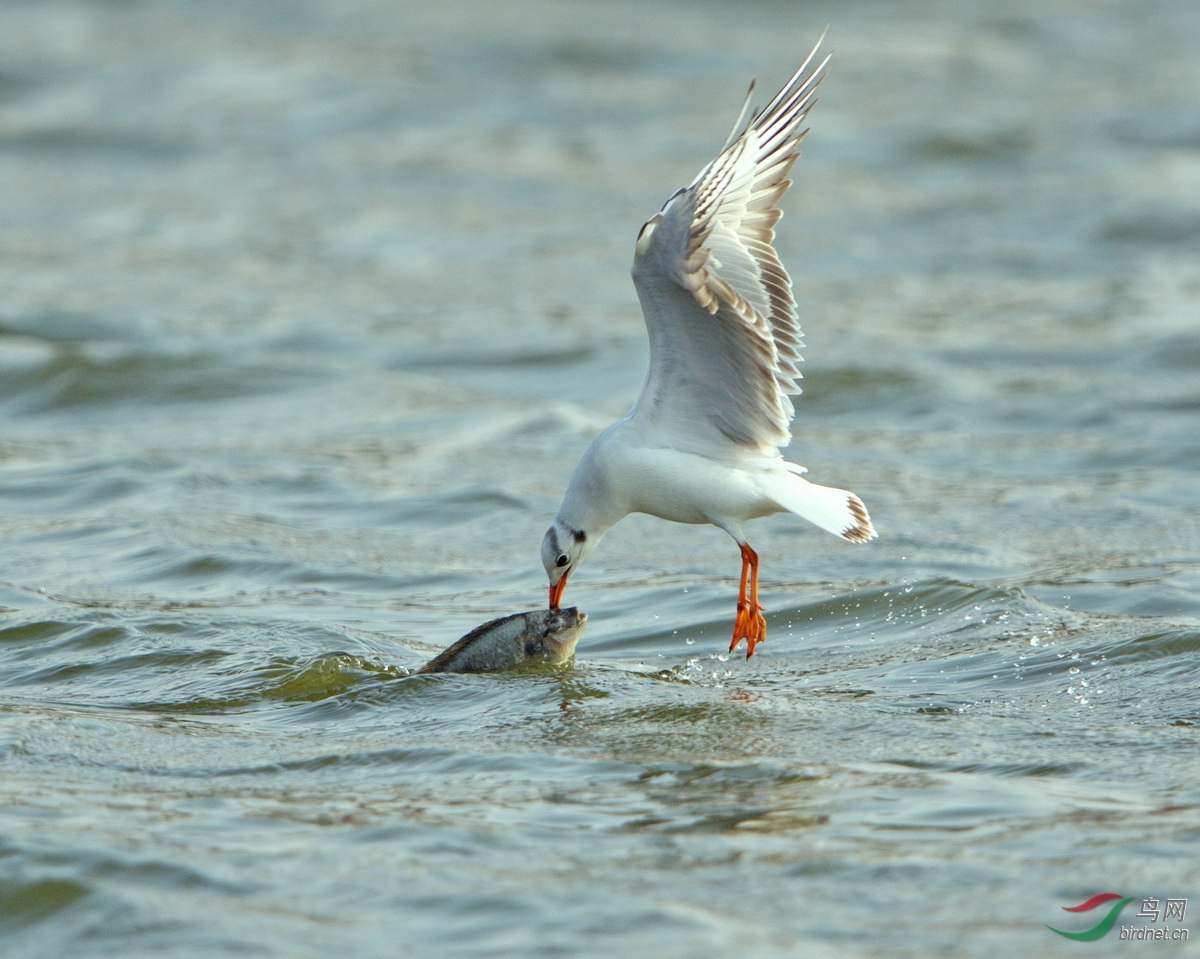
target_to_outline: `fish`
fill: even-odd
[[[560,664],[570,660],[586,623],[587,615],[574,607],[558,609],[541,609],[517,613],[484,623],[461,638],[415,672],[419,674],[443,672],[460,673],[498,671],[528,663]]]

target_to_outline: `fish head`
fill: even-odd
[[[567,608],[540,610],[528,614],[528,628],[524,636],[524,649],[526,661],[539,662],[556,665],[568,661],[573,655],[587,620],[587,614],[579,611],[575,606]]]

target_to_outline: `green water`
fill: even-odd
[[[953,957],[1187,954],[1193,943],[1069,942],[1046,929],[1086,930],[1104,916],[1062,911],[1104,891],[1132,898],[1121,925],[1149,898],[1190,900],[1178,929],[1200,924],[1200,111],[1200,9],[1194,4],[707,3],[75,2],[0,5],[0,957],[420,957],[424,956]],[[574,667],[497,675],[410,676],[408,672],[482,621],[545,602],[538,548],[575,461],[593,435],[632,402],[645,362],[645,336],[628,272],[637,227],[720,146],[752,75],[765,93],[789,74],[827,24],[835,55],[779,232],[809,345],[790,458],[867,501],[881,538],[855,548],[784,516],[752,523],[770,632],[752,661],[727,654],[740,558],[723,532],[634,517],[620,524],[572,580],[565,599],[590,615]]]

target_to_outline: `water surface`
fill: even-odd
[[[98,2],[61,2],[0,8],[0,841],[0,953],[7,959],[71,956],[1015,956],[1187,951],[1176,943],[1070,942],[1046,930],[1093,924],[1061,910],[1103,891],[1143,899],[1191,898],[1185,928],[1199,907],[1200,399],[1200,14],[1194,4],[698,3]],[[578,454],[637,392],[646,340],[628,272],[637,227],[720,146],[751,76],[764,93],[786,78],[827,24],[835,55],[777,241],[795,281],[808,348],[790,458],[867,501],[881,538],[856,548],[781,516],[753,525],[771,634],[751,661],[727,654],[738,554],[722,532],[633,517],[612,531],[566,594],[591,616],[573,668],[485,676],[409,676],[432,654],[482,621],[545,601],[538,547]]]

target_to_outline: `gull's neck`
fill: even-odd
[[[612,510],[604,500],[592,498],[572,483],[564,497],[557,515],[557,522],[571,530],[586,533],[589,542],[598,541],[615,523],[628,514],[627,511]]]
[[[610,476],[604,465],[605,458],[600,449],[606,436],[614,427],[610,427],[585,452],[572,476],[557,515],[557,520],[572,529],[585,532],[590,540],[596,541],[616,523],[631,511],[620,489],[619,477]]]

